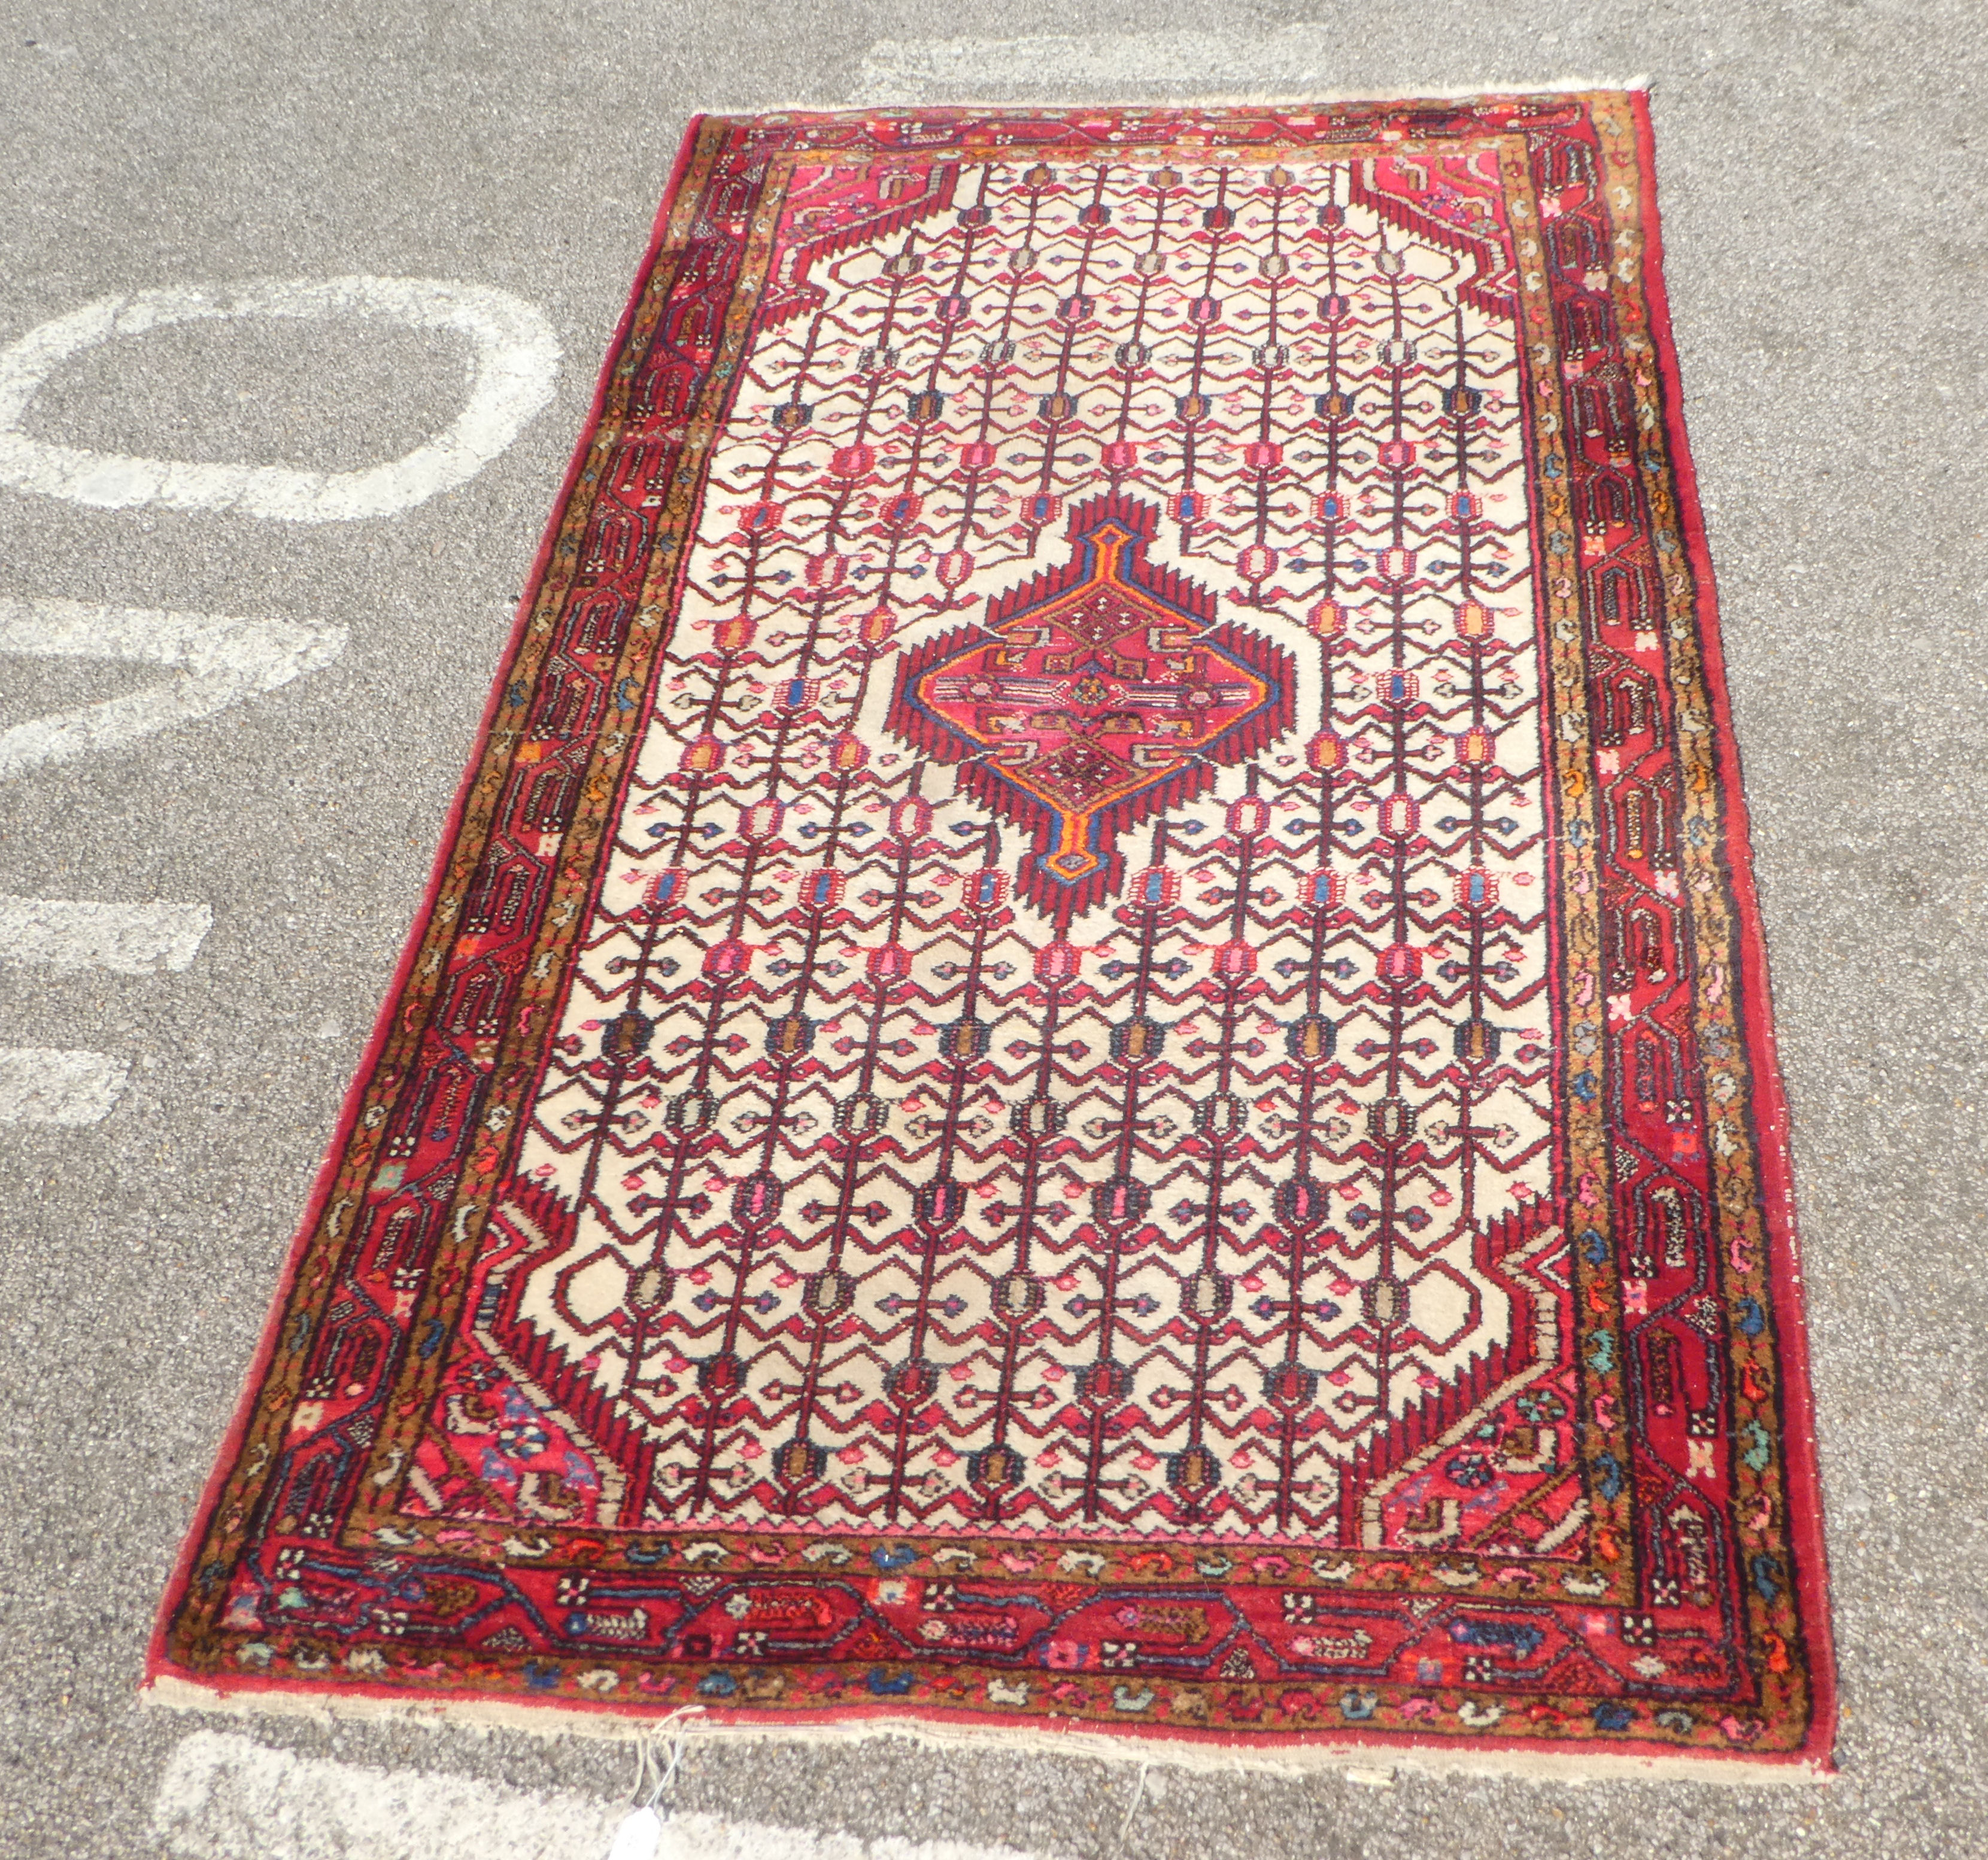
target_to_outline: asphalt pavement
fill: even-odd
[[[1304,14],[1253,0],[692,5],[667,0],[431,0],[420,7],[245,0],[5,0],[0,18],[0,419],[30,441],[1,459],[0,575],[0,1855],[39,1857],[596,1855],[632,1780],[626,1750],[582,1739],[166,1713],[135,1698],[150,1617],[224,1428],[306,1193],[416,904],[519,593],[689,114],[789,103],[1410,92],[1650,76],[1671,302],[1716,562],[1790,1093],[1844,1703],[1838,1778],[1825,1787],[1503,1781],[1373,1770],[1295,1779],[1117,1766],[987,1750],[690,1740],[678,1798],[713,1853],[884,1856],[920,1841],[1091,1858],[1942,1855],[1988,1853],[1988,1541],[1984,1541],[1984,924],[1988,924],[1988,636],[1983,609],[1986,16],[1971,0],[1609,4],[1571,0],[1324,0]],[[392,304],[326,312],[330,280],[419,280]],[[432,441],[461,427],[482,456],[457,478]],[[428,446],[434,469],[370,470]]]

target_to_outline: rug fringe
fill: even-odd
[[[921,106],[934,109],[1009,111],[1024,115],[1046,108],[1195,109],[1249,106],[1291,108],[1349,103],[1388,103],[1607,92],[1649,93],[1655,87],[1653,76],[1642,72],[1625,79],[1569,76],[1533,83],[1476,83],[1459,86],[1412,86],[1394,96],[1382,96],[1368,87],[1310,91],[1209,92],[1162,96],[1105,98],[1070,94],[1023,102],[1015,98],[934,98]],[[846,98],[834,101],[799,100],[704,106],[696,114],[720,118],[792,114],[860,116],[880,109],[915,110],[922,106],[897,100],[853,102]]]
[[[992,1751],[1178,1768],[1206,1774],[1257,1773],[1295,1779],[1336,1772],[1355,1782],[1384,1786],[1398,1772],[1432,1777],[1466,1776],[1568,1785],[1643,1780],[1706,1783],[1739,1787],[1827,1784],[1831,1774],[1814,1762],[1765,1762],[1740,1757],[1668,1754],[1643,1757],[1510,1750],[1456,1750],[1324,1740],[1277,1751],[1087,1731],[947,1725],[911,1719],[864,1719],[831,1723],[698,1723],[687,1732],[694,1742],[719,1739],[827,1745],[891,1738],[938,1752]],[[344,1720],[479,1733],[517,1730],[546,1740],[573,1737],[626,1742],[653,1737],[661,1719],[477,1698],[437,1703],[350,1693],[302,1693],[272,1689],[232,1692],[161,1673],[140,1690],[143,1706],[248,1719],[263,1715],[309,1719],[326,1726]]]

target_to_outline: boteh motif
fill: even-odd
[[[898,734],[938,761],[960,764],[960,788],[1031,834],[1033,851],[1020,872],[1019,891],[1060,927],[1121,886],[1120,832],[1213,785],[1215,769],[1247,761],[1291,727],[1295,670],[1288,653],[1243,628],[1216,624],[1213,597],[1181,575],[1148,568],[1142,555],[1158,528],[1158,510],[1123,495],[1096,500],[1071,518],[1070,562],[992,602],[982,625],[935,637],[904,657],[889,719]]]
[[[420,942],[355,1094],[242,1420],[163,1620],[154,1675],[197,1686],[803,1721],[890,1713],[1013,1728],[1043,1720],[1288,1751],[1324,1740],[1746,1761],[1826,1761],[1831,1684],[1779,1099],[1704,558],[1675,417],[1640,102],[1601,94],[1273,110],[785,116],[701,124],[519,637]]]

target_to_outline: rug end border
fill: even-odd
[[[1347,103],[1401,106],[1421,103],[1513,98],[1545,95],[1649,94],[1656,87],[1654,76],[1645,71],[1625,79],[1571,76],[1534,83],[1499,83],[1412,86],[1391,95],[1363,87],[1300,91],[1270,89],[1257,91],[1191,93],[1147,97],[1067,94],[1033,98],[846,96],[839,100],[791,99],[732,105],[715,103],[702,106],[696,115],[729,122],[745,122],[773,115],[853,116],[888,110],[950,110],[1025,113],[1078,108],[1204,109],[1259,106],[1293,108]]]

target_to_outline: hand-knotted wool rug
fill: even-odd
[[[162,1693],[617,1721],[698,1704],[719,1723],[958,1727],[1248,1761],[1374,1749],[1827,1766],[1833,1690],[1784,1129],[1737,771],[1662,289],[1645,100],[1598,92],[1357,104],[777,115],[695,123],[503,669],[428,902],[348,1107],[239,1417],[164,1613],[150,1670]]]

